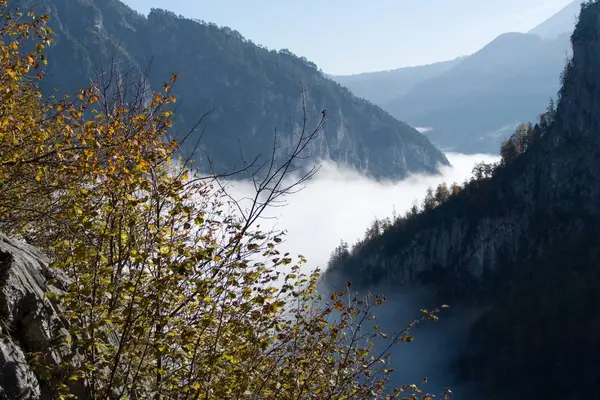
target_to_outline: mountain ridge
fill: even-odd
[[[554,38],[564,33],[571,33],[575,26],[580,9],[581,0],[574,0],[549,18],[530,30],[528,33],[536,34],[544,38]]]
[[[405,67],[383,71],[369,72],[347,75],[332,75],[331,78],[342,85],[348,87],[355,95],[367,99],[380,106],[407,92],[417,84],[425,80],[433,78],[452,68],[466,58],[465,56],[451,60],[438,62],[421,66]]]
[[[180,80],[173,89],[178,101],[174,127],[187,133],[205,112],[213,110],[203,121],[206,128],[199,149],[189,147],[182,150],[204,168],[211,166],[219,171],[242,167],[240,148],[246,161],[261,155],[271,154],[274,128],[278,131],[277,158],[290,153],[294,135],[302,129],[304,112],[308,118],[306,125],[310,129],[318,125],[323,109],[327,110],[326,123],[322,131],[309,145],[304,155],[333,160],[375,178],[401,179],[413,172],[437,173],[439,165],[449,165],[445,156],[412,127],[396,120],[382,109],[354,96],[346,89],[321,74],[314,63],[285,51],[268,50],[256,45],[232,29],[181,17],[164,10],[152,9],[148,16],[141,15],[117,0],[102,2],[94,1],[36,0],[25,3],[52,10],[50,24],[57,34],[57,43],[48,49],[49,71],[42,88],[46,94],[58,85],[64,94],[90,84],[89,76],[103,64],[107,70],[115,56],[121,71],[134,71],[130,81],[139,81],[150,64],[148,80],[150,87],[160,88],[173,72],[180,73]],[[193,135],[193,143],[202,133],[201,126]],[[74,71],[66,73],[69,65],[82,65]],[[301,96],[303,88],[306,101],[304,105]]]
[[[558,78],[568,54],[568,35],[562,35],[554,39],[543,39],[537,35],[522,33],[504,33],[462,62],[438,77],[418,83],[410,92],[383,106],[397,118],[417,126],[427,126],[433,129],[427,134],[440,148],[467,153],[496,152],[500,144],[510,133],[502,130],[506,126],[512,127],[536,117],[538,110],[543,109],[550,99],[555,97],[559,86]]]
[[[456,151],[465,153],[496,152],[501,143],[519,124],[536,118],[539,110],[545,108],[551,98],[555,99],[559,86],[558,77],[570,53],[569,36],[573,29],[580,2],[576,0],[527,33],[507,32],[499,35],[473,54],[451,61],[416,68],[420,75],[410,76],[398,86],[392,74],[383,72],[334,78],[358,94],[381,106],[395,117],[414,126],[428,128],[427,136],[439,147],[447,151]]]

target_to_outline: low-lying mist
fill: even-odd
[[[303,190],[285,197],[285,203],[267,209],[264,218],[260,220],[261,228],[267,230],[271,228],[288,231],[281,249],[289,252],[293,255],[302,254],[308,259],[308,267],[324,269],[332,251],[343,240],[352,244],[362,237],[369,225],[377,218],[391,217],[393,213],[403,214],[416,202],[421,203],[428,187],[434,187],[443,182],[449,184],[456,182],[461,183],[470,176],[474,165],[479,161],[494,162],[498,160],[498,156],[487,154],[472,154],[446,153],[452,167],[441,167],[440,175],[426,175],[414,174],[399,182],[379,182],[369,179],[358,173],[327,162],[320,163],[321,167],[313,178],[303,185]],[[249,182],[237,181],[231,183],[227,190],[237,199],[254,195],[252,186]],[[293,176],[289,180],[297,178]]]
[[[431,176],[415,174],[399,182],[377,182],[355,172],[329,163],[321,163],[321,168],[313,178],[305,184],[302,190],[285,198],[285,203],[266,210],[265,218],[260,221],[261,230],[283,230],[287,232],[279,251],[288,252],[293,256],[301,254],[309,260],[305,272],[317,268],[325,269],[331,253],[342,239],[352,245],[364,235],[365,231],[375,218],[391,217],[395,213],[403,215],[415,202],[421,203],[429,186],[434,188],[440,183],[461,183],[471,176],[473,166],[479,162],[496,162],[500,157],[487,154],[468,155],[455,153],[446,153],[452,167],[441,167],[441,175]],[[443,387],[452,387],[456,399],[471,399],[465,387],[459,388],[453,384],[453,372],[450,367],[450,362],[464,343],[467,331],[478,311],[453,307],[443,311],[438,322],[424,322],[414,331],[415,341],[408,343],[400,343],[392,352],[392,367],[397,370],[394,384],[419,383],[427,375],[429,383],[423,388],[434,394],[440,394]],[[412,320],[421,316],[420,308],[438,306],[428,303],[428,299],[419,288],[404,289],[385,294],[388,298],[386,304],[378,309],[378,322],[384,331],[391,333],[399,331]],[[252,184],[242,181],[230,182],[228,193],[239,199],[254,195]],[[373,287],[373,292],[382,292]]]

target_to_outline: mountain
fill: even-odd
[[[161,89],[172,73],[179,73],[180,79],[174,87],[174,95],[178,98],[174,128],[184,135],[192,129],[202,114],[212,110],[184,147],[184,154],[192,155],[201,167],[206,168],[209,161],[216,170],[221,171],[242,167],[242,156],[248,162],[263,154],[262,163],[272,153],[274,129],[277,129],[277,155],[281,158],[290,153],[303,123],[302,87],[305,88],[307,127],[311,132],[320,120],[322,109],[328,110],[324,130],[308,147],[305,155],[333,160],[377,178],[401,178],[412,172],[435,173],[439,164],[448,165],[448,160],[425,137],[408,125],[396,120],[380,108],[354,96],[349,91],[321,74],[316,65],[287,51],[274,51],[254,44],[232,29],[185,18],[163,10],[153,9],[146,18],[117,0],[19,0],[25,6],[39,6],[53,15],[50,24],[56,34],[56,44],[48,49],[49,71],[42,85],[46,94],[57,86],[63,94],[90,85],[90,77],[99,72],[107,76],[115,63],[117,78],[131,85],[138,84],[150,65],[146,83],[155,89]],[[201,134],[200,149],[193,146]]]
[[[581,399],[596,398],[600,371],[596,363],[600,356],[600,298],[597,294],[600,275],[600,112],[597,106],[600,100],[600,4],[596,0],[583,6],[578,24],[572,36],[573,56],[565,68],[556,109],[549,108],[535,125],[522,126],[502,149],[503,161],[497,165],[479,165],[472,180],[463,186],[440,187],[426,196],[424,207],[396,220],[390,225],[374,224],[364,239],[350,249],[344,245],[336,250],[326,273],[327,283],[334,286],[349,279],[357,287],[403,293],[410,287],[424,287],[439,302],[458,306],[458,311],[476,307],[481,315],[471,327],[466,348],[461,351],[454,367],[462,381],[475,382],[481,392],[476,398],[495,399],[560,398]]]
[[[544,21],[528,32],[534,34],[541,36],[543,38],[555,38],[565,33],[570,33],[573,31],[580,10],[581,0],[574,0],[550,18]]]
[[[356,94],[377,104],[397,118],[414,126],[428,128],[427,136],[442,149],[467,153],[486,152],[496,153],[502,141],[509,136],[519,123],[535,119],[539,111],[545,108],[551,98],[555,98],[559,85],[558,77],[570,52],[569,40],[580,6],[580,1],[576,0],[526,34],[522,33],[504,33],[472,55],[449,61],[426,66],[346,76],[334,76],[333,78]]]
[[[426,80],[437,77],[457,65],[464,58],[457,58],[457,59],[420,66],[400,68],[386,71],[382,71],[363,73],[351,75],[341,75],[331,76],[332,79],[351,90],[355,95],[369,100],[378,105],[383,105],[397,97],[405,94],[416,85]]]
[[[501,35],[480,50],[441,75],[424,81],[416,85],[407,93],[382,106],[394,116],[415,126],[432,128],[426,135],[443,149],[468,153],[485,152],[497,152],[500,144],[519,123],[534,119],[540,110],[544,109],[550,98],[554,98],[559,87],[559,77],[569,52],[569,34],[564,34],[554,39],[543,39],[535,34],[507,33]]]

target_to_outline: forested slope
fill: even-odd
[[[595,1],[584,4],[572,41],[574,55],[565,68],[557,108],[549,107],[535,125],[523,126],[502,146],[502,162],[497,165],[478,165],[472,180],[464,185],[432,191],[422,207],[384,227],[375,226],[366,238],[353,247],[342,246],[336,250],[327,273],[330,285],[350,280],[365,289],[381,283],[390,291],[400,290],[403,285],[428,285],[442,302],[485,305],[487,311],[473,328],[469,347],[460,360],[462,378],[479,382],[487,398],[593,398],[600,371],[597,367],[600,350],[597,343],[600,299],[594,294],[597,287],[600,215],[600,115],[597,106],[600,100],[600,29],[600,4]]]

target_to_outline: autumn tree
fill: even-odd
[[[372,223],[367,229],[365,233],[365,240],[369,241],[372,240],[380,235],[382,231],[381,221],[379,219],[375,218]]]
[[[430,186],[426,191],[426,193],[423,202],[423,211],[426,212],[431,210],[437,206],[437,205],[433,189]]]
[[[35,350],[30,356],[51,398],[114,399],[118,398],[173,399],[333,399],[406,397],[417,390],[416,386],[386,387],[390,375],[388,346],[383,352],[374,350],[372,336],[387,337],[390,345],[411,340],[409,332],[415,321],[396,334],[381,334],[376,328],[366,329],[364,322],[374,318],[373,311],[384,300],[377,297],[358,298],[350,293],[334,293],[324,299],[316,289],[320,273],[301,274],[305,258],[279,253],[280,233],[259,231],[256,223],[265,209],[280,197],[290,193],[311,174],[289,185],[285,178],[309,142],[321,131],[323,120],[309,128],[306,113],[290,159],[277,164],[273,158],[254,164],[259,168],[249,176],[257,193],[249,204],[237,202],[224,190],[219,176],[197,176],[177,154],[178,143],[170,138],[175,75],[158,91],[150,91],[146,82],[110,89],[98,82],[58,102],[43,101],[32,77],[43,78],[44,47],[52,42],[46,16],[10,13],[4,0],[0,0],[0,92],[4,95],[0,107],[0,229],[11,235],[27,235],[53,259],[52,268],[62,277],[59,291],[49,291],[47,297],[62,309],[55,337],[49,347]],[[33,36],[37,38],[33,53],[23,53],[24,43]],[[424,318],[435,319],[435,311],[425,313]]]
[[[529,144],[529,137],[532,135],[529,133],[533,131],[533,125],[530,123],[519,124],[514,134],[514,139],[516,148],[518,153],[521,154],[528,150]]]
[[[419,214],[419,208],[417,202],[415,201],[407,213],[407,218],[410,218],[415,216]]]
[[[536,124],[526,123],[520,124],[512,135],[507,140],[503,141],[500,148],[500,152],[502,159],[502,164],[506,165],[511,163],[517,156],[524,153],[540,139],[545,133],[549,131],[554,123],[556,114],[556,108],[553,100],[550,99],[546,110],[540,115]]]
[[[459,194],[461,190],[461,186],[457,183],[456,182],[452,183],[450,187],[450,191],[452,196],[455,196]]]
[[[556,108],[553,99],[550,99],[546,109],[539,117],[539,126],[542,132],[546,132],[554,122],[556,113]]]
[[[515,142],[510,138],[502,142],[500,149],[500,153],[503,165],[507,165],[509,164],[517,157],[518,153]]]
[[[443,182],[436,187],[435,195],[435,199],[438,204],[438,205],[444,202],[449,198],[451,193],[446,183],[444,182]]]
[[[382,233],[391,228],[396,218],[395,216],[392,216],[392,218],[388,217],[383,218],[381,221],[381,225]]]

